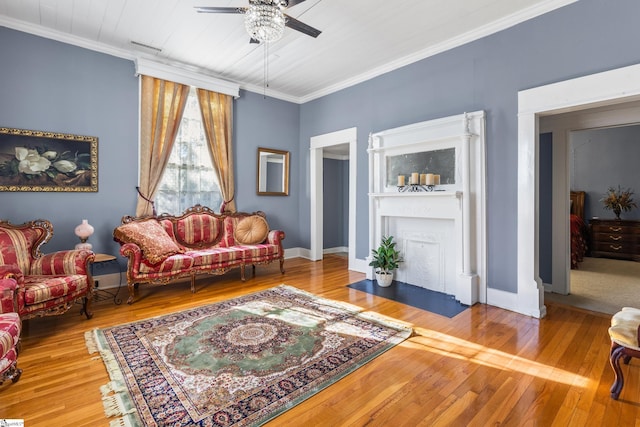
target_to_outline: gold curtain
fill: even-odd
[[[136,216],[147,216],[153,214],[153,208],[150,202],[144,199],[153,200],[159,185],[171,152],[182,117],[188,96],[189,86],[159,79],[143,75],[141,93],[141,134],[140,171],[140,191],[144,197],[139,197],[136,212]]]
[[[221,210],[232,212],[236,211],[234,198],[235,194],[234,179],[234,169],[232,143],[232,96],[209,91],[198,88],[197,93],[202,115],[202,119],[209,148],[223,198],[223,203]]]

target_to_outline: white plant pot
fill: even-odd
[[[378,285],[382,287],[388,287],[392,284],[393,278],[393,271],[389,272],[376,272],[375,275]]]

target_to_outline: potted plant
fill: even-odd
[[[384,237],[383,235],[380,246],[376,249],[372,250],[372,260],[368,265],[374,267],[377,282],[379,286],[386,287],[390,286],[393,280],[393,271],[398,268],[399,263],[403,261],[401,258],[400,253],[396,248],[396,242],[393,241],[393,236]]]
[[[609,188],[604,198],[601,199],[605,210],[612,210],[616,216],[616,220],[620,220],[620,215],[622,211],[629,211],[637,206],[632,197],[634,193],[631,189],[623,190],[622,191],[619,185],[617,190],[612,187]]]

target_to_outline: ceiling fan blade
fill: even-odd
[[[237,14],[244,14],[248,8],[240,7],[194,7],[198,13],[216,13]]]
[[[289,8],[294,6],[305,1],[306,0],[289,0],[287,1],[286,2],[286,8]]]
[[[310,26],[287,15],[285,15],[286,19],[285,25],[288,27],[308,35],[315,38],[321,34],[321,31],[314,28]]]

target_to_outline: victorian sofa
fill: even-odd
[[[143,217],[125,216],[113,234],[115,241],[121,244],[120,253],[128,258],[127,273],[127,281],[129,293],[128,304],[133,303],[136,288],[139,284],[148,283],[166,284],[174,279],[191,277],[191,291],[195,293],[195,276],[203,274],[222,274],[234,268],[240,268],[241,280],[245,281],[245,266],[251,265],[255,275],[255,265],[279,261],[281,273],[284,273],[284,253],[282,242],[285,236],[284,232],[279,230],[270,230],[264,212],[246,213],[229,213],[217,214],[207,207],[196,205],[179,216],[164,214],[159,216]]]
[[[40,219],[17,225],[12,224],[7,221],[0,221],[0,278],[13,278],[17,284],[13,295],[3,294],[0,309],[15,311],[23,319],[41,316],[55,315],[65,313],[78,301],[82,301],[82,311],[89,320],[92,316],[91,305],[93,297],[93,280],[91,274],[91,266],[95,256],[93,252],[88,250],[66,250],[43,254],[40,248],[53,237],[53,226],[49,221]]]

